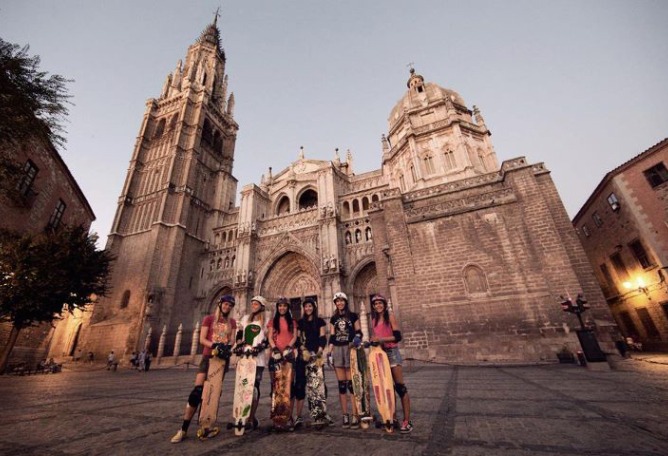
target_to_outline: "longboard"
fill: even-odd
[[[361,429],[368,429],[371,420],[370,403],[370,379],[366,354],[363,347],[352,347],[350,350],[350,361],[351,377],[353,388],[353,396],[359,416]]]
[[[290,402],[292,374],[293,368],[291,363],[283,357],[281,360],[274,364],[275,369],[272,381],[271,411],[270,416],[275,430],[289,430],[289,422],[291,415],[291,411]]]
[[[369,366],[370,374],[376,405],[386,432],[393,433],[393,419],[395,408],[395,399],[393,381],[390,365],[387,355],[380,346],[372,345],[369,354]]]
[[[230,427],[234,427],[235,435],[240,436],[244,434],[246,423],[250,414],[253,400],[256,369],[256,361],[252,349],[248,348],[239,354],[239,359],[236,366],[235,386],[233,404],[233,421]]]
[[[207,380],[205,380],[203,387],[202,399],[199,417],[199,427],[197,433],[198,438],[203,440],[214,437],[221,431],[216,425],[219,403],[222,392],[222,385],[229,356],[225,359],[226,353],[214,353],[215,349],[209,361],[209,367],[207,373]],[[214,323],[212,339],[214,343],[227,343],[228,323]]]
[[[306,387],[307,399],[313,426],[318,427],[323,427],[329,423],[327,419],[326,397],[324,373],[323,365],[324,361],[322,356],[319,357],[311,354],[305,367],[306,375]]]

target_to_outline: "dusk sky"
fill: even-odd
[[[530,163],[545,162],[571,217],[575,215],[605,174],[668,136],[668,1],[394,1],[301,1],[201,1],[1,0],[0,5],[0,38],[13,43],[30,46],[30,54],[41,56],[41,70],[75,80],[68,87],[73,99],[62,156],[97,215],[92,228],[101,235],[100,247],[106,242],[148,98],[158,97],[167,76],[220,9],[219,26],[226,55],[229,86],[236,99],[235,118],[240,126],[233,169],[241,187],[259,181],[270,165],[276,174],[297,159],[301,145],[307,158],[333,160],[335,148],[352,151],[355,174],[381,168],[381,137],[388,129],[387,118],[393,106],[405,94],[409,62],[428,81],[459,92],[469,108],[477,104],[485,118],[499,162],[524,155]]]

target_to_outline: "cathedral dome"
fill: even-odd
[[[448,99],[453,103],[465,107],[467,107],[462,97],[454,90],[444,88],[434,83],[424,82],[424,78],[420,75],[415,73],[415,69],[410,69],[411,74],[407,82],[408,91],[404,95],[395,105],[391,112],[388,120],[391,126],[402,116],[404,111],[409,111],[416,108],[425,106],[425,101],[430,104],[441,100]]]

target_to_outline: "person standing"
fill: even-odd
[[[268,323],[269,343],[272,353],[272,362],[277,363],[284,358],[293,358],[289,353],[294,351],[294,347],[297,339],[297,322],[293,319],[288,300],[282,297],[277,300],[275,315],[273,319]],[[275,374],[270,367],[270,374],[272,378],[272,385]],[[293,429],[294,424],[291,416],[289,428]],[[291,373],[293,377],[289,380],[290,384],[294,381],[294,369]],[[293,404],[291,400],[291,410]]]
[[[407,389],[404,382],[402,366],[402,359],[398,345],[402,338],[399,326],[393,313],[389,311],[387,301],[382,295],[377,294],[372,297],[372,333],[371,342],[380,343],[383,349],[387,354],[389,361],[394,382],[394,388],[401,401],[403,413],[403,420],[400,429],[400,433],[410,433],[413,429],[413,425],[411,420],[410,399]]]
[[[236,339],[238,344],[247,344],[259,352],[256,357],[256,375],[254,385],[254,391],[251,409],[247,422],[247,430],[256,430],[259,426],[259,421],[256,417],[257,409],[260,397],[260,386],[263,375],[263,371],[267,364],[267,358],[266,349],[268,345],[266,334],[266,327],[267,323],[266,308],[267,302],[265,298],[259,295],[251,298],[251,313],[243,316],[240,321],[239,328]]]
[[[115,355],[113,349],[109,354],[107,358],[107,370],[112,370],[116,361]]]
[[[324,320],[318,317],[317,303],[312,298],[307,298],[303,303],[303,316],[298,322],[298,340],[301,342],[300,353],[307,352],[309,357],[322,356],[326,345],[326,324]],[[302,356],[298,356],[295,362],[295,380],[292,392],[295,400],[295,428],[299,427],[303,424],[302,413],[304,401],[306,394],[306,366],[307,362]]]
[[[236,321],[229,316],[235,304],[235,300],[233,296],[229,295],[224,295],[219,300],[217,307],[218,311],[213,315],[209,315],[204,318],[201,327],[199,338],[199,342],[204,348],[201,361],[196,375],[194,387],[188,398],[184,413],[182,426],[171,439],[171,443],[179,443],[185,438],[193,416],[202,399],[203,386],[206,379],[212,350],[216,344],[213,342],[214,330],[214,325],[221,329],[216,329],[217,334],[222,332],[222,340],[221,344],[229,344],[233,341],[236,329]]]
[[[358,412],[354,400],[350,399],[352,418],[348,412],[348,396],[353,394],[350,366],[350,347],[353,343],[359,345],[362,339],[362,334],[358,315],[350,310],[347,295],[341,292],[336,292],[333,299],[336,308],[330,320],[330,335],[328,355],[335,370],[338,382],[339,397],[342,413],[342,427],[347,428],[359,428]]]

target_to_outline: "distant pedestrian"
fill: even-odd
[[[116,370],[117,364],[115,355],[113,349],[109,354],[107,358],[107,370]]]
[[[151,353],[147,351],[145,355],[144,362],[144,371],[147,372],[149,371],[151,362],[152,361],[151,354]]]
[[[142,371],[146,370],[145,369],[146,350],[142,350],[139,354],[137,360],[137,370]]]

